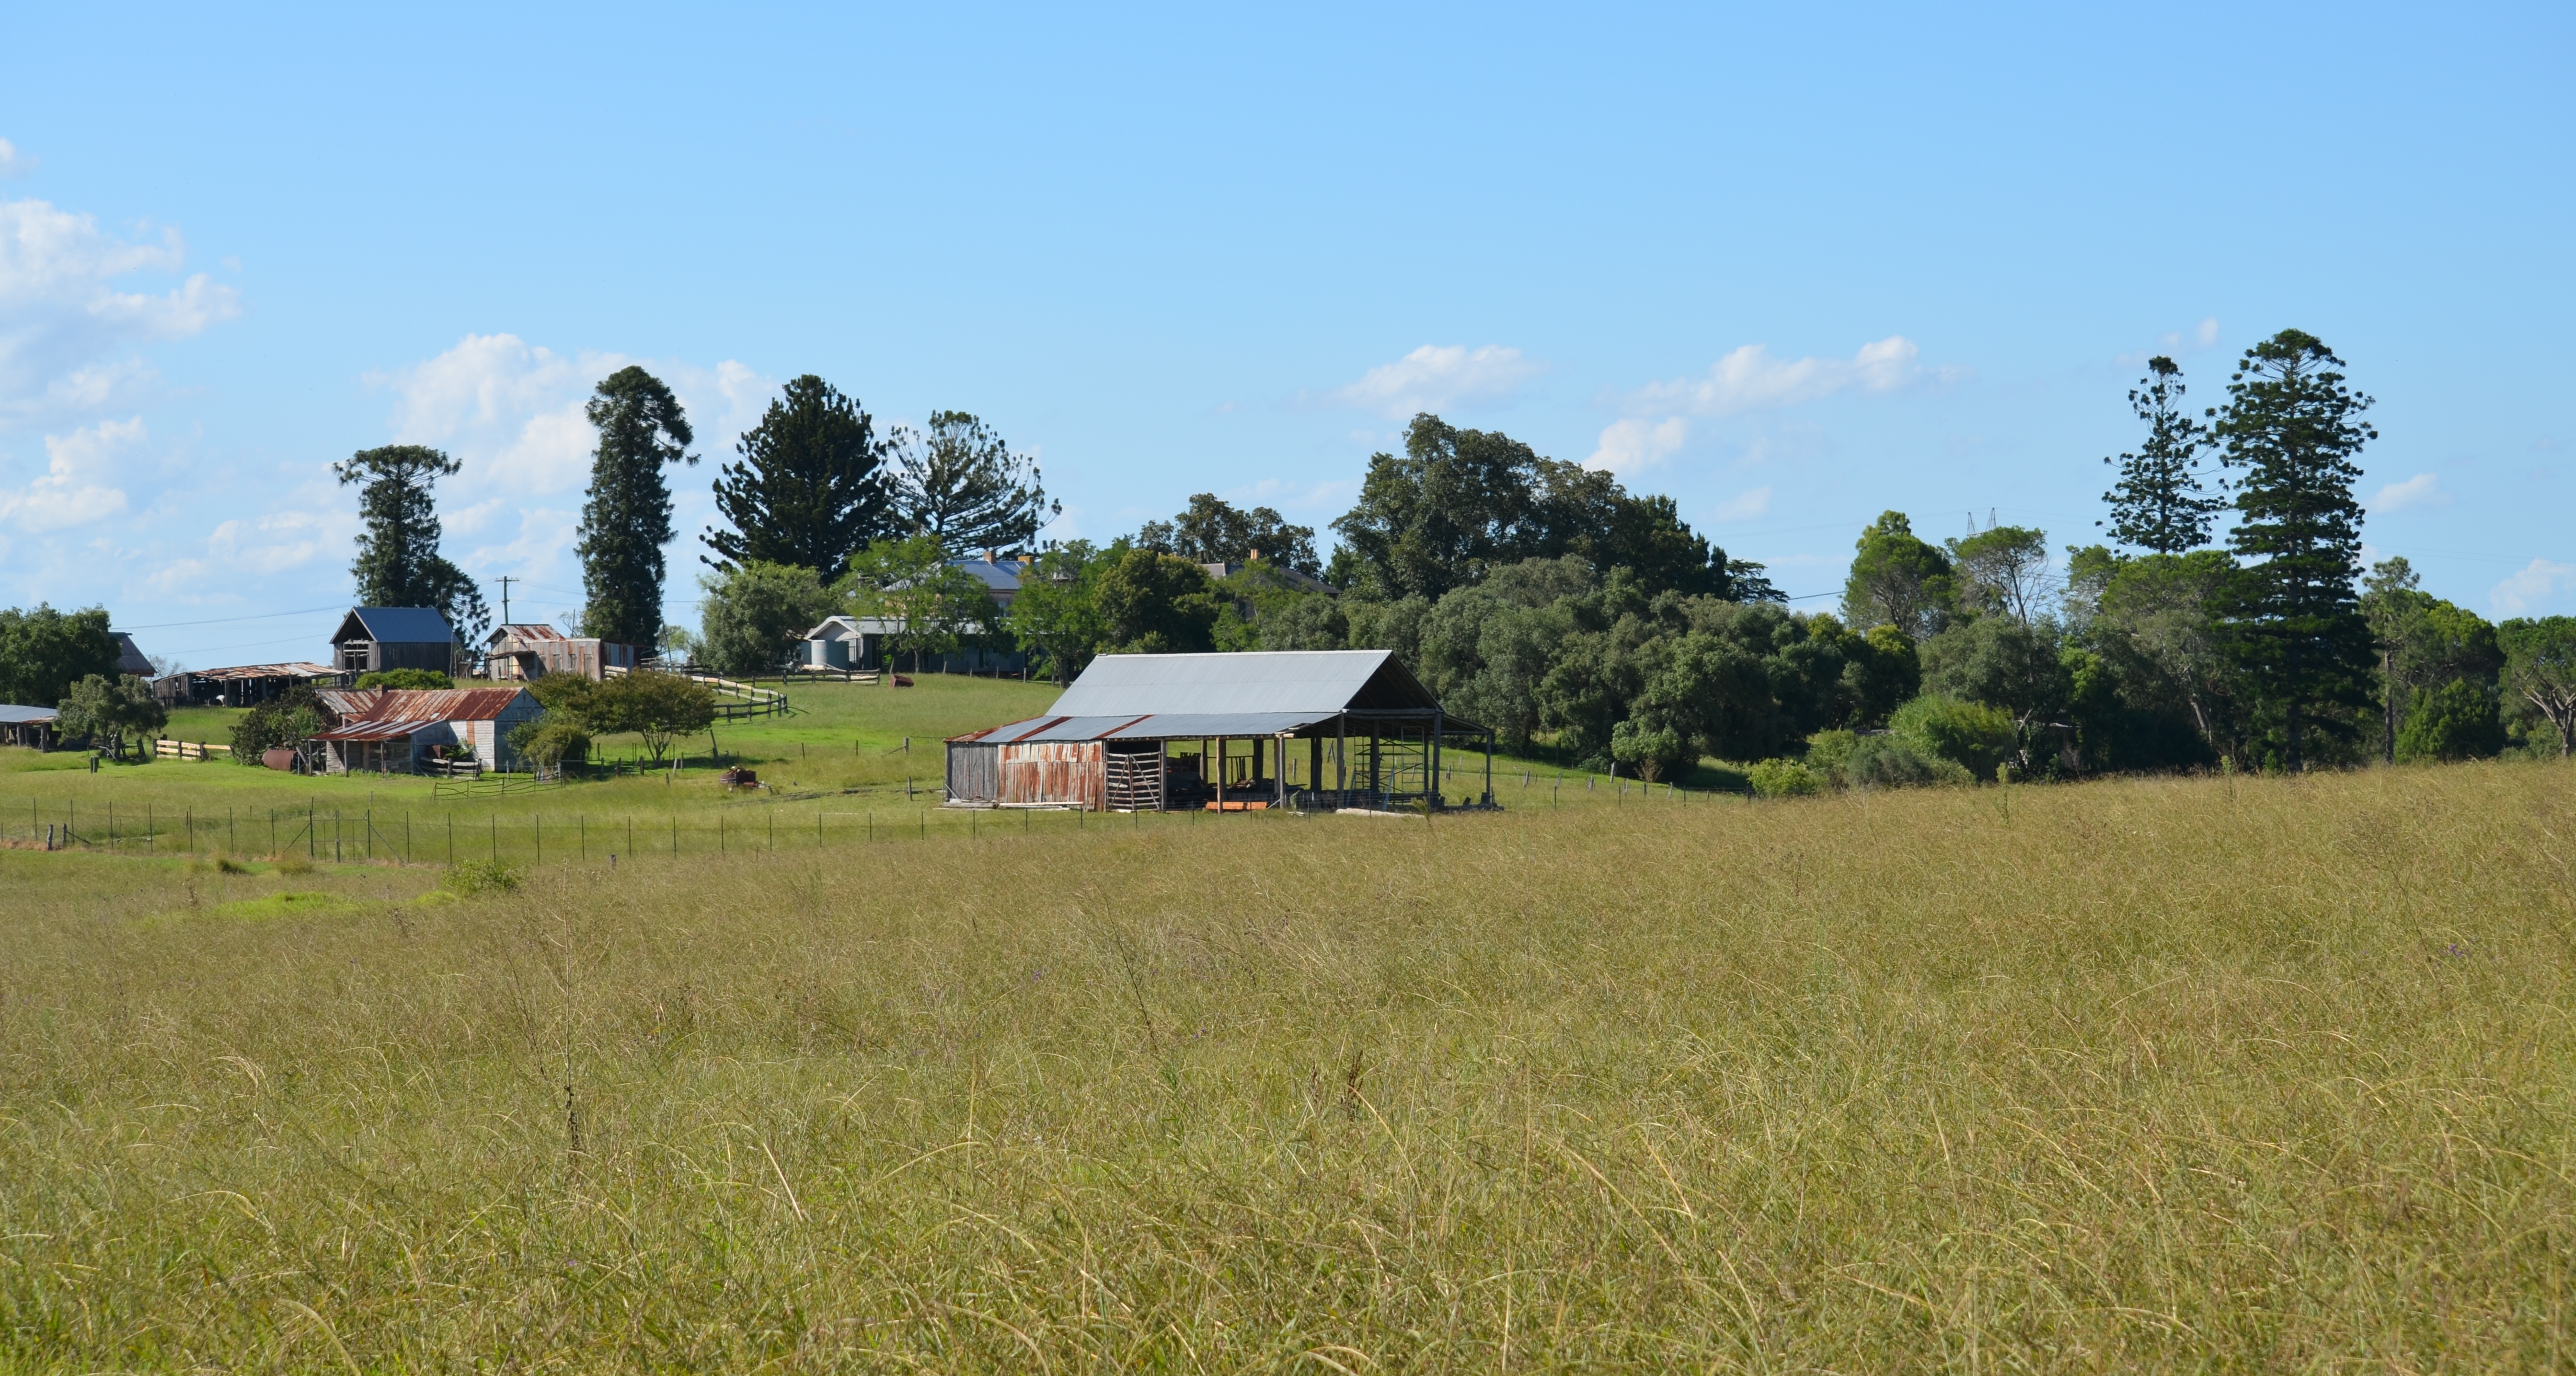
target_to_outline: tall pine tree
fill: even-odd
[[[893,477],[886,469],[886,445],[875,437],[872,419],[859,404],[814,375],[804,375],[787,384],[781,400],[773,400],[759,425],[743,435],[737,447],[742,461],[724,464],[713,490],[717,505],[732,530],[708,529],[703,538],[718,557],[705,561],[724,571],[753,561],[813,568],[828,581],[845,571],[849,556],[873,539],[897,532]]]
[[[665,547],[672,538],[673,502],[662,472],[665,465],[698,462],[685,448],[694,440],[682,406],[665,384],[640,367],[628,366],[602,381],[585,409],[588,420],[599,432],[592,479],[583,511],[577,551],[583,563],[585,590],[584,629],[589,636],[649,648],[657,644],[662,627],[662,589],[666,574]]]
[[[2245,471],[2236,485],[2239,522],[2231,535],[2231,547],[2248,564],[2239,576],[2237,639],[2256,692],[2282,732],[2282,765],[2292,773],[2304,769],[2307,734],[2349,738],[2357,734],[2348,713],[2368,704],[2373,640],[2356,595],[2363,510],[2351,491],[2361,472],[2354,458],[2377,432],[2359,419],[2372,400],[2347,386],[2340,361],[2320,339],[2298,330],[2286,330],[2246,351],[2229,385],[2229,401],[2211,429],[2227,466]]]
[[[1037,465],[1029,455],[1012,453],[1000,435],[973,415],[953,410],[933,412],[923,436],[899,429],[894,438],[899,502],[905,523],[913,532],[934,537],[951,556],[986,550],[1015,552],[1032,543],[1038,530],[1062,508],[1046,499]]]
[[[436,479],[460,472],[460,462],[433,448],[398,444],[359,452],[332,469],[342,486],[359,485],[361,530],[352,571],[359,605],[378,607],[425,607],[440,611],[465,645],[478,644],[489,625],[489,613],[473,580],[439,553],[441,529],[430,490]]]
[[[2149,361],[2150,374],[2128,395],[2135,413],[2149,424],[2149,436],[2139,451],[2103,460],[2118,467],[2121,478],[2104,499],[2112,508],[2110,535],[2119,542],[2159,553],[2180,554],[2207,544],[2214,514],[2226,505],[2223,499],[2203,492],[2198,478],[2199,453],[2212,442],[2205,426],[2182,408],[2185,391],[2178,366],[2170,357],[2156,356]]]

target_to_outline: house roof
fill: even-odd
[[[111,634],[119,648],[118,670],[120,674],[148,678],[155,676],[157,671],[149,659],[138,647],[129,633],[111,631]]]
[[[497,645],[506,640],[525,642],[550,641],[565,641],[571,638],[554,626],[542,623],[507,623],[496,628],[487,639],[487,645]]]
[[[957,738],[982,741],[1056,741],[1270,735],[1305,729],[1344,714],[1438,714],[1445,730],[1481,732],[1483,727],[1442,710],[1434,697],[1386,650],[1102,655],[1058,698],[1053,714]]]
[[[351,609],[333,638],[335,643],[361,639],[384,643],[448,643],[455,637],[446,620],[438,611],[428,608],[396,608],[362,607]]]
[[[314,733],[309,739],[346,742],[406,740],[421,731],[431,729],[439,723],[421,721],[362,721],[345,723],[341,726]]]
[[[51,723],[57,719],[57,709],[51,708],[0,704],[0,725],[26,725]]]
[[[534,699],[519,687],[440,690],[321,690],[315,695],[328,712],[346,726],[354,723],[472,721],[497,719],[523,697],[534,707]]]
[[[950,560],[952,565],[981,580],[992,593],[1005,594],[1016,592],[1020,584],[1021,565],[1014,561],[990,562],[978,559]]]
[[[812,629],[802,638],[806,640],[839,640],[862,634],[886,635],[896,633],[900,628],[896,620],[881,618],[857,618],[845,615],[833,615]]]

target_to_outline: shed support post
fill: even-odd
[[[1483,770],[1484,774],[1482,804],[1488,807],[1493,805],[1492,778],[1492,770],[1494,747],[1494,735],[1491,729],[1485,733]]]
[[[1320,791],[1320,784],[1323,773],[1322,763],[1323,741],[1320,735],[1310,736],[1309,766],[1307,776],[1307,786],[1309,790]]]
[[[1426,784],[1426,791],[1431,795],[1435,809],[1445,801],[1442,793],[1444,782],[1441,772],[1441,756],[1444,737],[1445,713],[1434,718]]]
[[[1288,795],[1288,737],[1284,734],[1274,737],[1278,757],[1276,775],[1274,783],[1274,806],[1285,808]]]
[[[1337,808],[1347,806],[1348,773],[1347,756],[1347,714],[1337,717],[1337,737],[1334,754],[1337,799],[1335,804]]]

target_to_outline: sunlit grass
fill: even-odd
[[[2476,766],[2283,781],[2161,781],[1512,812],[1438,819],[1173,818],[712,855],[551,863],[512,887],[435,899],[436,871],[379,864],[231,875],[191,860],[0,851],[0,1366],[98,1368],[1284,1369],[2563,1368],[2576,1198],[2569,773],[2555,766]]]

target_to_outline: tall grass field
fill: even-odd
[[[0,1368],[19,1370],[1451,1371],[2545,1370],[2576,1364],[2575,774],[2557,765],[2484,765],[2329,776],[1889,792],[1763,803],[1724,797],[1548,807],[1514,775],[1501,814],[1043,820],[721,850],[552,852],[543,864],[221,859],[210,851],[0,851]]]

